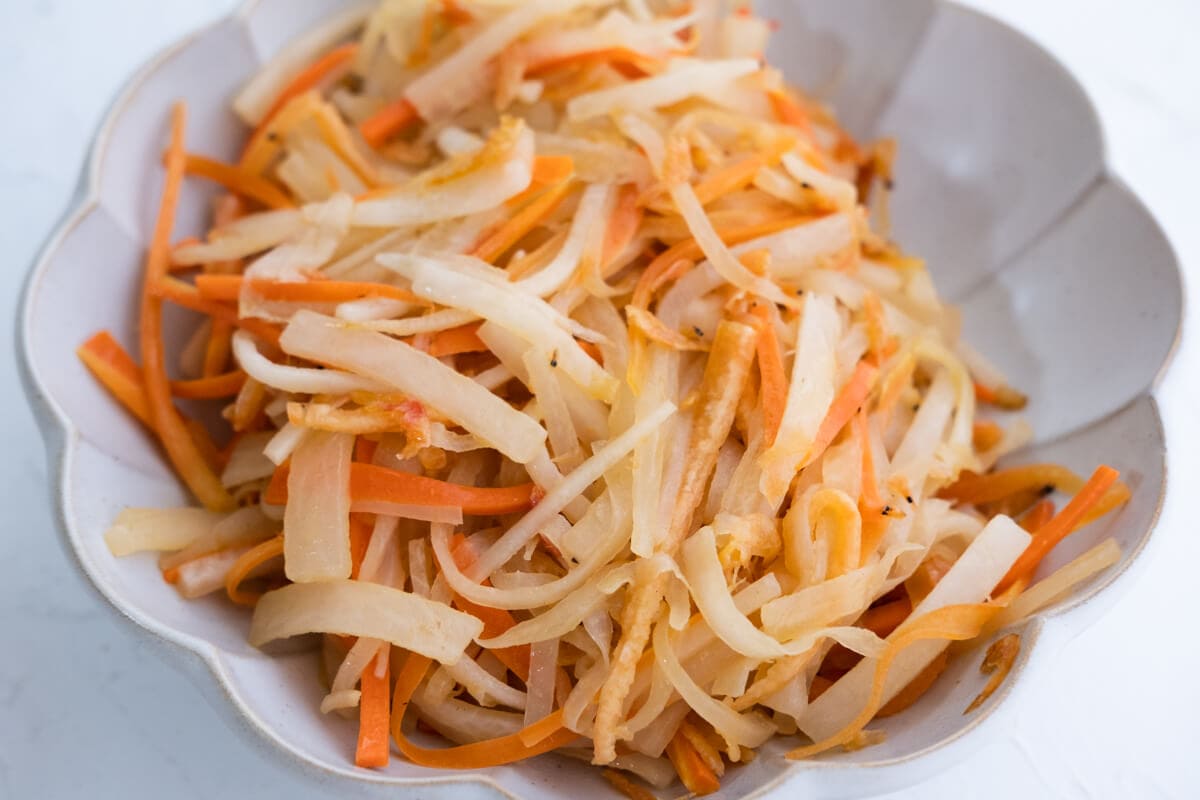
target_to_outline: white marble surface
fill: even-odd
[[[1,327],[0,368],[5,384],[0,491],[5,516],[0,555],[0,798],[206,798],[220,796],[303,799],[327,796],[283,763],[267,759],[229,731],[191,685],[98,603],[62,550],[51,519],[42,444],[18,388],[9,323]],[[1108,615],[1062,649],[1053,668],[1022,693],[1008,732],[961,764],[914,789],[887,798],[1192,797],[1200,784],[1193,713],[1200,707],[1200,642],[1192,632],[1191,594],[1200,548],[1187,508],[1200,467],[1193,443],[1200,440],[1200,346],[1189,328],[1160,394],[1172,447],[1169,467],[1174,491],[1143,572]],[[6,255],[0,286],[14,305],[28,265],[71,198],[90,136],[120,84],[152,53],[194,27],[228,11],[232,0],[6,0],[0,35],[0,105],[7,111],[0,132],[0,251]],[[1195,221],[1195,187],[1200,184],[1200,14],[1197,0],[969,0],[969,4],[1000,16],[1047,46],[1079,76],[1102,112],[1113,169],[1140,194],[1171,235],[1192,286],[1200,280],[1200,228]]]

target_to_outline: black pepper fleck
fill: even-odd
[[[895,187],[895,180],[889,178],[884,181],[885,188],[889,191],[893,191]]]
[[[888,516],[892,510],[889,504],[882,509],[881,514],[884,516]]]
[[[1052,484],[1046,484],[1040,490],[1042,495],[1045,496],[1052,494],[1056,491],[1056,487]]]
[[[557,367],[558,363],[557,358],[552,358],[550,362],[550,366],[553,367]]]
[[[697,337],[703,337],[704,333],[702,329],[698,326],[693,326],[693,331]]]
[[[906,495],[906,501],[911,505],[914,501],[913,497],[910,495]]]
[[[811,183],[806,182],[802,182],[801,187],[806,190],[811,190],[814,188]]]

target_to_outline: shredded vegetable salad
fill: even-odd
[[[101,331],[77,351],[97,379],[157,440],[198,507],[124,510],[106,535],[114,555],[157,550],[163,578],[188,599],[218,593],[252,612],[251,644],[315,633],[325,713],[357,720],[356,765],[379,769],[395,756],[428,767],[473,770],[556,752],[603,766],[613,787],[634,798],[678,780],[693,794],[715,792],[724,773],[776,736],[788,739],[792,759],[879,742],[872,720],[904,711],[937,681],[957,640],[983,643],[1117,561],[1121,551],[1110,539],[1047,577],[1038,565],[1063,538],[1128,500],[1129,490],[1106,465],[1086,479],[1057,464],[996,465],[1032,436],[1015,412],[1026,400],[959,338],[957,312],[940,301],[924,264],[891,241],[888,214],[894,143],[857,143],[826,107],[798,91],[762,60],[771,24],[740,4],[638,0],[384,0],[374,11],[349,11],[287,47],[232,102],[249,133],[240,159],[230,164],[188,150],[184,106],[172,116],[161,208],[146,262],[135,353]],[[211,228],[202,239],[171,240],[181,188],[187,179],[218,184]],[[181,351],[165,350],[162,309],[169,304],[199,312]],[[1012,635],[995,643],[984,666],[998,686],[1020,648]],[[222,408],[223,431],[199,423],[196,400]]]

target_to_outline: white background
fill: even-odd
[[[15,375],[11,324],[1,325],[0,505],[5,519],[0,532],[0,798],[251,797],[263,800],[329,797],[282,763],[266,759],[226,728],[192,685],[141,644],[133,631],[101,607],[61,548],[51,518],[42,445]],[[1170,438],[1171,497],[1143,569],[1107,616],[1059,651],[1051,664],[1016,697],[1021,707],[995,742],[931,781],[887,798],[1117,798],[1196,797],[1200,792],[1195,715],[1200,708],[1200,638],[1195,634],[1200,540],[1192,507],[1200,478],[1200,424],[1200,344],[1188,334],[1159,393]],[[72,196],[90,138],[117,89],[142,61],[192,28],[227,13],[233,0],[4,0],[0,39],[0,290],[14,309],[25,271]],[[1113,167],[1149,205],[1174,242],[1190,284],[1200,283],[1200,2],[1190,0],[968,0],[1015,25],[1049,48],[1081,79],[1102,113]]]

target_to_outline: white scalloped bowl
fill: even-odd
[[[1084,472],[1103,460],[1119,468],[1135,492],[1121,513],[1081,532],[1057,550],[1046,567],[1055,568],[1107,536],[1116,536],[1124,551],[1121,563],[1023,627],[1023,654],[1005,685],[978,713],[961,713],[982,685],[977,656],[955,659],[946,678],[915,707],[878,725],[889,734],[883,745],[794,765],[780,757],[785,743],[774,743],[750,766],[729,771],[721,796],[745,796],[781,786],[814,798],[856,797],[909,785],[954,762],[1002,729],[1000,720],[1054,649],[1098,615],[1113,597],[1109,587],[1137,561],[1151,535],[1165,491],[1165,441],[1152,391],[1177,339],[1182,313],[1181,281],[1172,249],[1144,207],[1107,171],[1100,124],[1080,86],[1048,55],[1013,29],[952,3],[929,0],[798,0],[762,4],[782,25],[769,56],[795,81],[828,97],[855,134],[894,134],[901,144],[894,209],[898,240],[927,258],[943,294],[963,307],[966,335],[1033,397],[1027,413],[1040,438],[1021,458],[1058,461]],[[228,109],[229,99],[255,68],[287,41],[342,5],[338,0],[262,0],[178,44],[146,66],[118,99],[96,138],[82,203],[52,238],[29,278],[19,329],[26,387],[43,426],[56,476],[54,496],[63,532],[82,569],[109,603],[147,631],[179,648],[166,648],[239,728],[255,731],[320,781],[357,792],[441,796],[608,796],[595,771],[556,756],[471,774],[424,770],[396,757],[385,771],[362,771],[352,767],[355,725],[317,712],[320,693],[311,654],[266,657],[246,644],[247,615],[218,601],[186,602],[162,581],[151,558],[116,561],[103,546],[102,531],[123,506],[175,505],[186,498],[151,441],[97,386],[75,358],[73,349],[95,330],[108,328],[128,345],[134,340],[141,263],[160,184],[159,151],[170,103],[181,97],[190,104],[190,148],[219,157],[233,157],[245,132]],[[208,193],[189,182],[176,234],[201,231]],[[167,321],[175,334],[183,329],[183,312]]]

